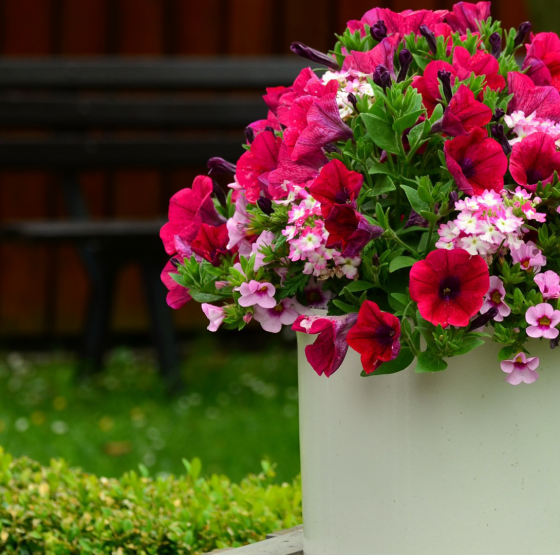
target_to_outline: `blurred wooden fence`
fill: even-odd
[[[454,2],[442,0],[261,0],[0,0],[0,49],[3,56],[196,56],[289,54],[289,44],[297,39],[324,51],[333,45],[335,32],[342,32],[348,19],[359,19],[365,11],[377,5],[397,10],[426,8],[439,9],[449,8]],[[0,336],[58,336],[78,333],[83,323],[88,284],[83,269],[73,248],[64,246],[40,247],[1,244],[0,249]],[[189,184],[196,172],[183,171],[167,175],[144,172],[95,173],[83,176],[83,184],[94,216],[149,217],[165,212],[169,196],[176,190]],[[64,209],[55,176],[35,173],[0,174],[0,219],[64,218]],[[132,267],[121,279],[114,322],[115,328],[121,331],[142,331],[147,326],[138,277]],[[493,15],[510,27],[528,18],[523,0],[494,0]],[[198,306],[177,313],[177,322],[183,328],[200,322]]]

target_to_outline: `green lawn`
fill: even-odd
[[[231,337],[202,335],[189,343],[184,364],[186,390],[172,397],[166,395],[154,363],[147,355],[126,349],[113,351],[106,371],[87,382],[76,381],[74,360],[65,354],[33,355],[6,352],[0,356],[0,445],[15,456],[25,455],[45,464],[53,457],[63,457],[69,464],[102,476],[115,477],[142,464],[152,473],[183,473],[182,458],[199,457],[203,462],[203,473],[224,473],[234,480],[239,480],[249,472],[259,472],[263,458],[276,463],[278,481],[292,480],[299,471],[296,356],[294,343],[274,337],[262,347],[262,335],[243,338],[244,346]],[[261,347],[250,350],[247,346],[256,344]]]

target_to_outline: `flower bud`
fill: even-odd
[[[496,122],[503,118],[506,112],[503,109],[497,108],[493,116],[491,121]]]
[[[255,138],[255,134],[253,129],[249,126],[245,128],[244,132],[246,139],[249,144],[252,144]]]
[[[519,27],[516,35],[514,41],[514,47],[516,48],[522,45],[525,41],[527,36],[532,28],[532,23],[528,22],[521,23]]]
[[[397,82],[401,82],[405,80],[409,69],[413,59],[412,55],[409,50],[403,48],[398,56],[400,65],[400,70],[397,78]]]
[[[180,261],[176,258],[171,258],[170,261],[172,265],[176,268],[177,268],[181,265]]]
[[[371,27],[370,31],[371,35],[376,41],[380,42],[387,37],[387,28],[383,20],[379,20]]]
[[[235,175],[236,171],[236,165],[229,162],[219,157],[213,157],[208,160],[207,165],[209,170],[208,174],[211,176],[218,175]]]
[[[445,97],[448,103],[450,102],[453,96],[452,88],[451,83],[451,72],[444,70],[438,70],[438,77],[442,84]]]
[[[386,89],[391,87],[391,78],[389,73],[386,67],[380,64],[376,68],[373,74],[373,82],[380,87],[386,92]]]
[[[339,71],[340,67],[336,60],[331,56],[307,46],[300,42],[293,42],[290,47],[291,51],[303,58],[327,67],[335,71]]]
[[[218,183],[217,182],[213,180],[213,193],[216,198],[223,207],[227,207],[227,198],[225,193]]]
[[[560,336],[550,340],[550,348],[554,350],[556,348],[560,345]]]
[[[472,320],[469,327],[467,331],[473,331],[484,326],[498,315],[499,309],[496,307],[491,307],[485,314],[481,314],[477,317]]]
[[[247,325],[253,318],[253,314],[251,313],[247,313],[243,316],[243,320]]]
[[[355,94],[353,93],[349,93],[347,97],[348,102],[352,105],[355,111],[358,111],[357,104],[357,98]]]
[[[264,197],[261,197],[257,200],[257,204],[263,213],[270,216],[273,212],[272,203],[270,199]]]
[[[429,48],[432,53],[435,54],[437,53],[437,42],[434,33],[425,25],[421,25],[419,29],[420,33],[426,40]]]
[[[496,32],[491,34],[488,40],[491,47],[491,54],[494,58],[498,59],[500,57],[502,48],[502,42],[501,33]]]
[[[512,148],[504,133],[504,129],[503,125],[499,124],[491,125],[491,133],[494,138],[500,143],[503,149],[505,155],[507,156],[512,152]]]

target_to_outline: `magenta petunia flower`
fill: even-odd
[[[182,240],[188,243],[194,239],[203,223],[213,226],[218,226],[226,222],[217,212],[211,197],[213,190],[212,180],[206,176],[198,176],[194,179],[191,189],[187,188],[178,192],[171,198],[169,206],[169,222],[162,227],[160,235],[167,253],[173,255],[176,251],[176,244],[175,237],[180,236]]]
[[[309,189],[311,196],[316,200],[321,203],[321,210],[324,218],[328,218],[334,204],[350,204],[354,207],[363,184],[363,175],[359,173],[347,169],[345,165],[338,160],[332,160],[322,168],[319,176],[313,183]]]
[[[346,340],[349,331],[356,322],[358,315],[354,313],[341,316],[299,316],[292,327],[293,331],[309,334],[319,334],[314,343],[305,347],[306,358],[318,375],[325,375],[329,377],[338,369],[344,360],[348,349],[348,344]]]
[[[220,257],[226,255],[231,254],[227,247],[229,238],[226,224],[216,227],[205,224],[202,224],[196,237],[192,242],[191,246],[194,253],[208,261],[214,266],[219,266],[220,262]]]
[[[209,320],[209,325],[207,329],[212,332],[216,332],[219,328],[224,320],[225,314],[224,308],[216,306],[206,303],[202,303],[201,307],[204,313]]]
[[[415,263],[410,272],[410,293],[412,300],[418,304],[418,309],[422,317],[436,326],[440,324],[444,327],[451,325],[462,327],[469,325],[471,317],[478,313],[483,304],[484,298],[490,287],[489,272],[487,264],[481,256],[471,256],[465,249],[444,250],[440,249],[429,253],[426,259]]]
[[[177,270],[172,261],[168,261],[161,274],[161,280],[168,289],[168,293],[166,299],[168,306],[174,309],[179,309],[192,299],[187,288],[184,287],[175,281],[171,276],[171,274],[177,274]]]
[[[504,78],[499,73],[500,68],[497,59],[487,52],[479,51],[473,55],[465,48],[461,46],[456,46],[453,52],[453,66],[456,72],[458,79],[462,81],[468,79],[473,72],[476,76],[484,75],[486,84],[490,89],[499,91],[505,88],[506,83]]]
[[[528,309],[525,315],[526,320],[529,325],[526,332],[529,337],[538,338],[555,339],[560,333],[556,327],[560,322],[560,311],[556,310],[548,303],[541,303]]]
[[[475,128],[481,128],[489,124],[492,119],[493,115],[492,111],[489,107],[475,99],[474,94],[467,86],[461,85],[452,98],[447,109],[445,110],[441,125],[441,131],[447,135],[454,137],[459,136],[466,135]]]
[[[343,66],[343,71],[353,70],[359,72],[370,75],[374,73],[375,69],[380,65],[384,66],[393,78],[395,78],[394,67],[394,57],[396,49],[396,41],[392,38],[385,38],[376,46],[371,50],[366,52],[352,51],[350,56],[346,56]]]
[[[544,32],[534,36],[530,45],[524,62],[522,68],[536,85],[545,86],[552,86],[560,91],[560,38],[556,33],[550,32]]]
[[[251,150],[244,153],[238,161],[237,166],[236,178],[239,183],[245,190],[247,199],[254,204],[262,194],[268,195],[268,177],[271,171],[276,168],[278,161],[278,157],[281,141],[272,131],[263,131],[256,137],[251,145]]]
[[[504,184],[504,176],[507,170],[508,161],[500,144],[489,136],[483,129],[475,128],[467,136],[460,136],[448,141],[444,145],[445,156],[448,169],[455,180],[459,189],[469,195],[481,195],[485,190],[502,191]]]
[[[505,373],[509,374],[505,381],[513,385],[518,385],[521,383],[532,384],[538,379],[539,375],[536,370],[538,367],[540,362],[538,357],[533,357],[527,358],[525,353],[520,352],[513,359],[500,362],[501,368]]]
[[[331,209],[329,216],[325,221],[325,227],[329,234],[327,248],[335,248],[341,251],[343,257],[352,257],[357,256],[362,249],[372,240],[380,237],[385,232],[382,228],[369,223],[366,217],[359,213],[349,205],[334,204]]]
[[[363,368],[367,374],[371,374],[383,363],[397,358],[401,349],[400,339],[401,331],[399,319],[392,314],[381,311],[376,303],[366,300],[362,305],[359,312],[357,322],[347,335],[347,344],[360,354]]]
[[[248,283],[242,283],[239,289],[241,296],[237,303],[243,307],[248,307],[257,305],[266,309],[274,308],[277,303],[274,297],[276,291],[274,286],[270,283],[266,282],[259,282],[255,280],[252,280]]]
[[[554,271],[549,270],[534,277],[534,281],[538,286],[544,300],[555,299],[560,298],[560,276]]]
[[[508,75],[508,93],[514,95],[508,106],[508,113],[519,111],[523,112],[527,116],[534,115],[539,118],[551,120],[555,122],[560,122],[560,92],[553,87],[549,86],[538,86],[534,84],[530,77],[519,72],[510,72]]]
[[[277,304],[269,309],[259,305],[256,305],[254,311],[254,319],[261,324],[261,327],[266,331],[270,333],[279,333],[281,330],[283,325],[291,325],[295,322],[299,315],[297,311],[293,308],[291,299],[285,298]]]
[[[532,242],[528,241],[527,243],[523,243],[516,249],[512,249],[510,253],[514,263],[519,263],[522,270],[526,271],[531,270],[536,274],[536,273],[540,272],[541,268],[546,265],[546,257],[544,257],[541,250]]]
[[[307,114],[307,120],[308,126],[301,134],[296,144],[292,153],[292,160],[297,161],[305,157],[322,148],[328,144],[353,138],[353,132],[341,119],[336,98],[336,93],[328,94],[314,102]]]
[[[459,32],[462,36],[469,30],[474,33],[479,31],[478,25],[480,21],[486,21],[490,16],[491,1],[482,1],[475,4],[461,1],[455,4],[452,9],[452,12],[446,15],[445,20],[455,32]]]
[[[504,301],[506,293],[502,280],[496,276],[490,276],[490,288],[484,299],[484,302],[480,310],[481,315],[487,313],[491,308],[498,308],[498,313],[494,318],[495,321],[500,322],[506,317],[510,315],[511,311],[510,307]]]
[[[538,132],[530,135],[513,145],[510,161],[510,171],[513,178],[517,183],[529,191],[535,192],[539,181],[545,185],[552,182],[555,171],[560,172],[560,154],[556,150],[555,139],[546,133]]]

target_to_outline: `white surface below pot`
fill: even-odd
[[[547,341],[531,343],[531,356],[541,356],[540,379],[532,385],[510,386],[497,361],[498,345],[490,343],[462,357],[452,358],[447,372],[416,375],[412,367],[399,374],[362,378],[359,355],[349,348],[345,362],[331,378],[317,376],[305,359],[304,347],[316,338],[298,333],[299,355],[299,389],[305,555],[560,555],[560,349],[551,351]]]

